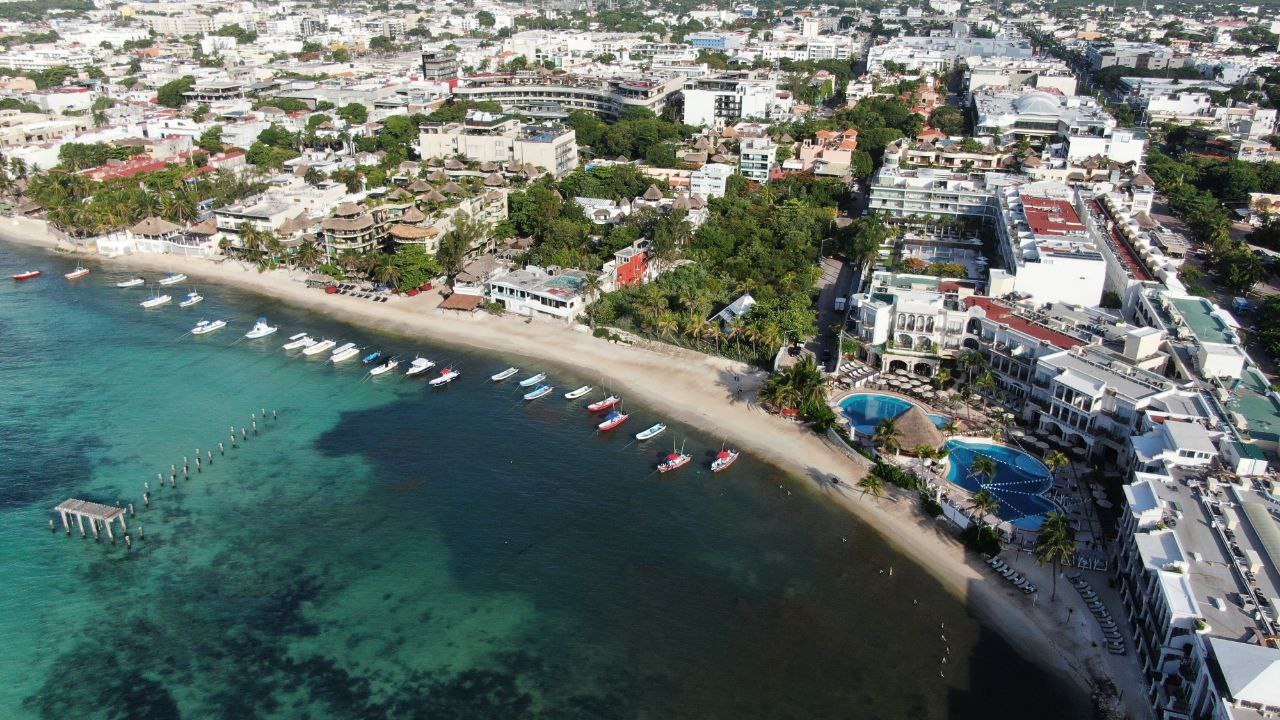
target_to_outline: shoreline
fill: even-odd
[[[920,512],[913,496],[890,490],[884,499],[863,496],[854,485],[870,468],[869,460],[852,458],[800,424],[769,415],[749,401],[768,375],[742,363],[656,342],[641,341],[631,345],[607,342],[561,322],[477,313],[467,315],[436,308],[437,291],[413,297],[397,296],[383,304],[304,287],[301,272],[277,270],[261,273],[243,263],[173,255],[140,254],[111,258],[74,248],[52,235],[43,222],[24,219],[0,219],[0,240],[58,251],[103,267],[182,273],[276,300],[335,319],[379,331],[513,355],[582,373],[601,373],[619,394],[636,396],[670,419],[719,433],[736,446],[803,480],[802,487],[840,505],[865,523],[969,606],[985,627],[1000,634],[1017,652],[1089,695],[1100,679],[1111,678],[1128,691],[1127,677],[1137,677],[1137,666],[1128,655],[1115,662],[1088,634],[1066,629],[1060,619],[1075,600],[1068,584],[1062,582],[1057,603],[1031,603],[1024,594],[1001,582],[944,527]],[[1042,573],[1035,578],[1043,596],[1051,582],[1050,570],[1032,564],[1023,574]],[[833,488],[825,479],[840,476],[841,485]],[[1125,701],[1142,697],[1139,692],[1124,692]]]

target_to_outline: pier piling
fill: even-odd
[[[144,492],[143,498],[144,502],[144,506],[149,507],[149,492]]]
[[[144,541],[145,537],[143,527],[139,525],[138,529],[139,539]]]
[[[129,503],[128,508],[129,513],[130,517],[136,517],[136,514],[133,503]]]
[[[125,544],[127,549],[131,550],[132,545],[132,541],[130,536],[127,533],[124,537]]]
[[[259,435],[258,434],[258,430],[256,420],[252,422],[252,429],[255,436]]]
[[[225,455],[225,447],[223,443],[219,442],[219,445],[220,455]]]
[[[241,437],[243,440],[247,440],[247,433],[246,429],[243,426],[241,429]]]
[[[54,520],[50,519],[49,524],[51,532],[55,532],[56,534],[56,526]]]

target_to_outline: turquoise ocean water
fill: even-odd
[[[598,379],[551,373],[558,392],[531,404],[520,402],[515,384],[492,385],[486,377],[509,364],[541,369],[529,362],[411,338],[377,335],[217,286],[198,286],[208,300],[194,308],[139,309],[147,289],[115,289],[125,274],[100,270],[75,283],[61,277],[74,263],[42,252],[0,244],[0,559],[0,718],[983,718],[1012,713],[1052,719],[1080,717],[1084,700],[1024,659],[872,531],[749,455],[721,476],[704,468],[719,439],[680,425],[648,444],[632,443],[633,434],[659,418],[639,403],[627,404],[634,418],[613,436],[596,435],[592,418],[563,391]],[[459,364],[464,376],[441,392],[396,375],[364,381],[357,360],[344,369],[281,352],[286,336],[304,330],[413,358],[414,353]],[[48,530],[52,507],[68,497],[136,506],[133,550]],[[258,419],[260,434],[183,480],[181,457],[213,447],[262,408],[279,411],[278,421]],[[651,468],[673,440],[685,442],[699,462],[660,478]],[[230,328],[203,338],[183,335],[198,319],[232,318]],[[265,341],[238,340],[260,314],[282,328]],[[20,285],[6,276],[39,265],[46,276]],[[155,477],[177,463],[178,488],[156,487]],[[152,482],[151,507],[140,504],[145,481]]]

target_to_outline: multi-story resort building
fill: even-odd
[[[871,181],[869,209],[900,217],[920,216],[925,217],[990,219],[995,217],[994,189],[1023,182],[1024,178],[1016,175],[992,172],[984,173],[965,173],[943,168],[927,168],[903,169],[886,164],[876,172]]]
[[[1265,472],[1266,460],[1218,428],[1195,421],[1164,421],[1134,440],[1132,481],[1124,487],[1125,507],[1112,557],[1135,653],[1147,685],[1141,689],[1157,720],[1237,720],[1258,719],[1280,715],[1280,652],[1275,607],[1280,581],[1276,573],[1280,544],[1280,505],[1265,481],[1250,478]]]
[[[1184,67],[1189,63],[1190,57],[1177,51],[1173,48],[1155,43],[1115,41],[1107,43],[1097,43],[1089,46],[1086,52],[1085,59],[1094,71],[1113,66],[1133,67],[1153,70]]]
[[[573,75],[546,75],[536,72],[520,72],[511,74],[478,75],[462,78],[452,94],[459,100],[496,102],[504,108],[535,117],[563,118],[574,109],[587,110],[613,120],[627,107],[642,107],[660,115],[668,102],[682,90],[684,79],[678,76],[660,77],[603,79]]]
[[[739,173],[750,180],[764,184],[769,182],[778,147],[768,136],[744,138],[741,142],[739,148]]]
[[[556,123],[528,125],[513,117],[469,110],[463,122],[441,123],[427,123],[420,127],[419,151],[422,158],[439,158],[461,156],[476,162],[503,163],[515,162],[543,168],[558,177],[566,175],[578,166],[578,152],[574,130]]]
[[[724,73],[716,77],[690,79],[685,82],[683,90],[684,112],[684,123],[688,125],[721,128],[743,119],[771,119],[790,110],[789,93],[784,93],[788,101],[781,99],[776,80],[758,78],[749,72]]]
[[[871,47],[867,55],[867,73],[883,72],[886,62],[892,62],[904,66],[907,70],[938,73],[948,71],[961,59],[966,59],[971,64],[975,63],[974,58],[998,57],[1007,58],[1030,58],[1034,56],[1034,51],[1029,40],[1022,38],[935,37],[930,36],[906,36],[893,38],[882,44]]]
[[[1064,302],[1094,307],[1101,298],[1107,274],[1107,263],[1098,246],[1098,240],[1082,220],[1077,208],[1078,196],[1072,189],[1060,184],[1042,182],[1006,188],[996,194],[997,266],[990,271],[991,294],[997,296],[1012,292],[1032,297],[1041,302]]]

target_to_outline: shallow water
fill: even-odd
[[[947,718],[1033,713],[1040,718],[1079,718],[1083,700],[1019,656],[927,575],[853,518],[750,455],[715,477],[705,467],[720,440],[675,423],[658,439],[636,444],[632,436],[659,418],[641,404],[627,403],[633,420],[614,434],[598,435],[582,401],[563,401],[562,392],[599,379],[551,373],[556,394],[525,404],[515,383],[490,384],[487,376],[513,363],[536,372],[533,363],[414,339],[370,333],[215,286],[197,286],[208,299],[196,308],[141,310],[148,288],[115,289],[125,274],[100,270],[71,284],[60,277],[75,263],[37,251],[0,245],[0,269],[40,265],[47,275],[33,282],[0,284],[0,518],[0,551],[7,580],[0,587],[0,717],[9,718]],[[411,358],[416,354],[458,364],[464,376],[440,392],[398,375],[365,380],[356,360],[340,368],[280,351],[288,335],[304,330]],[[133,549],[48,530],[52,507],[70,497],[136,506]],[[685,444],[698,463],[660,477],[651,468],[674,441]],[[247,427],[262,407],[280,413],[236,449],[229,445],[228,426]],[[214,463],[184,480],[180,464],[198,448],[215,451]],[[282,330],[264,341],[238,339],[264,313]],[[229,328],[199,339],[184,334],[198,319],[229,318]],[[154,479],[178,464],[177,489]],[[151,507],[141,506],[143,482],[151,482]]]

